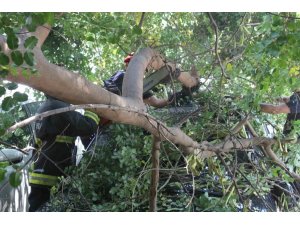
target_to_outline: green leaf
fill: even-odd
[[[32,37],[27,38],[24,43],[25,48],[32,49],[35,47],[38,41],[38,39],[34,36],[30,36]]]
[[[0,162],[0,168],[4,168],[8,166],[9,166],[9,162],[5,161],[6,162]]]
[[[3,65],[4,66],[9,64],[9,57],[3,53],[0,53],[0,65]]]
[[[19,92],[15,92],[13,95],[13,99],[17,101],[18,102],[23,102],[28,100],[28,96],[29,95],[25,94]]]
[[[5,27],[4,29],[6,34],[9,35],[14,35],[14,31],[13,31],[12,27]]]
[[[95,40],[93,36],[88,36],[86,39],[87,41],[94,42]]]
[[[8,46],[11,50],[17,49],[18,47],[18,41],[19,43],[18,39],[14,33],[9,33],[7,38],[7,42]]]
[[[4,180],[5,176],[6,170],[5,170],[1,168],[0,169],[0,182]]]
[[[133,34],[137,34],[138,35],[142,34],[142,30],[139,26],[135,25],[132,30]]]
[[[3,26],[8,26],[10,23],[10,19],[6,16],[4,14],[0,20],[0,24]]]
[[[24,61],[23,57],[21,52],[17,50],[18,51],[13,51],[11,54],[12,61],[18,66],[22,65]]]
[[[11,173],[9,177],[9,182],[12,187],[16,188],[21,184],[22,180],[22,174],[20,172],[16,171],[16,172]]]
[[[37,25],[31,22],[31,17],[30,19],[27,19],[27,21],[30,21],[27,25],[26,23],[26,27],[29,32],[34,32],[36,29]]]
[[[50,12],[45,12],[44,14],[43,12],[43,17],[44,23],[48,23],[49,25],[53,25],[54,23],[54,13]]]
[[[32,66],[34,65],[34,54],[31,52],[26,51],[24,54],[24,59],[27,65]]]
[[[0,127],[0,137],[5,134],[5,129],[4,129]]]
[[[231,65],[233,64],[229,63],[226,65],[226,69],[228,72],[232,71],[233,66]]]
[[[5,84],[5,87],[9,90],[14,90],[18,88],[18,84],[16,83],[12,83],[14,82]]]
[[[2,109],[5,111],[7,111],[14,106],[14,102],[15,103],[12,97],[10,96],[6,97],[5,97],[2,102]]]
[[[45,15],[48,13],[32,13],[28,18],[27,16],[26,23],[26,29],[27,27],[28,31],[33,32],[36,30],[37,26],[39,26],[45,23],[49,23],[50,24],[55,19],[50,15]]]
[[[4,68],[1,66],[0,69],[0,77],[5,78],[9,73],[8,69]]]
[[[0,86],[0,96],[4,95],[6,93],[6,89],[4,87]]]

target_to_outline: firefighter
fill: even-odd
[[[273,114],[287,114],[286,122],[285,123],[283,133],[285,136],[284,140],[288,141],[292,143],[296,143],[299,137],[299,136],[294,129],[293,124],[294,121],[300,120],[300,88],[295,90],[293,94],[289,97],[283,97],[275,99],[281,104],[276,104],[261,103],[260,106],[261,111],[266,113]]]
[[[125,73],[126,72],[123,70],[119,70],[108,79],[104,81],[104,88],[111,92],[112,92],[118,95],[122,95],[122,86]],[[167,99],[159,98],[155,97],[152,91],[148,91],[143,94],[143,99],[144,103],[157,108],[165,107],[166,106],[172,102],[172,99]],[[127,69],[129,63],[133,57],[134,53],[135,52],[131,52],[124,60],[125,66],[125,70]]]
[[[31,191],[29,195],[29,212],[37,211],[43,204],[49,200],[51,187],[55,186],[59,180],[59,177],[64,176],[64,169],[72,164],[72,150],[75,146],[75,140],[77,136],[88,136],[93,134],[96,132],[100,118],[94,113],[86,110],[84,115],[74,111],[70,111],[49,116],[43,119],[35,124],[36,140],[36,147],[38,150],[36,153],[32,172],[29,173],[29,183],[31,187]],[[47,100],[41,105],[37,112],[38,114],[47,111],[70,106],[66,103],[49,96],[46,96]]]

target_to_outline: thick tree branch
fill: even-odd
[[[150,203],[149,211],[152,212],[156,212],[157,210],[157,191],[159,180],[159,163],[160,145],[161,143],[159,139],[154,136],[153,135],[152,152],[152,171],[151,175],[150,194],[150,200],[149,205]]]
[[[153,134],[161,140],[168,140],[176,144],[183,145],[182,150],[187,154],[193,153],[193,150],[199,146],[199,144],[183,133],[180,129],[171,127],[167,127],[164,123],[160,121],[148,114],[140,110],[135,110],[135,109],[117,106],[98,104],[87,104],[85,105],[75,105],[63,108],[48,111],[28,118],[18,123],[7,129],[7,133],[11,132],[16,129],[22,127],[31,123],[35,121],[40,120],[48,116],[78,109],[91,109],[99,115],[104,114],[106,118],[110,119],[113,121],[128,124],[135,125],[143,128],[147,130]]]
[[[36,36],[38,39],[37,47],[40,48],[41,48],[41,47],[45,41],[49,34],[51,30],[51,26],[49,24],[45,24],[42,26],[37,27],[36,31],[33,34],[32,32],[32,36]]]

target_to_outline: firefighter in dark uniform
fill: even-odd
[[[72,111],[61,113],[44,118],[42,121],[36,123],[35,127],[36,137],[36,147],[38,150],[33,165],[33,171],[29,173],[29,183],[31,187],[31,191],[29,197],[29,211],[33,212],[39,209],[43,204],[49,200],[50,196],[50,189],[57,184],[59,177],[64,175],[64,169],[72,164],[72,150],[75,146],[75,140],[77,136],[88,136],[93,134],[96,132],[100,119],[95,113],[88,111],[83,115],[78,112]],[[48,96],[46,100],[37,111],[38,114],[47,111],[70,106],[66,103]]]

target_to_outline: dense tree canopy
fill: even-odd
[[[39,74],[45,74],[55,70],[63,77],[69,71],[74,79],[79,80],[83,77],[90,82],[94,90],[103,95],[103,99],[109,97],[111,101],[98,101],[102,96],[90,97],[91,102],[73,100],[84,91],[76,88],[70,94],[75,98],[62,96],[63,100],[68,100],[74,104],[99,103],[127,108],[130,102],[121,103],[124,99],[96,89],[117,70],[123,68],[123,59],[128,53],[137,52],[143,60],[133,62],[128,69],[130,75],[138,71],[144,71],[151,58],[156,54],[153,49],[160,52],[166,60],[188,72],[194,64],[200,76],[201,86],[189,104],[200,107],[196,114],[187,113],[182,117],[178,112],[173,115],[170,108],[159,110],[148,108],[146,121],[161,120],[172,132],[180,138],[172,140],[172,134],[162,138],[160,153],[160,181],[158,187],[157,211],[220,211],[255,210],[251,206],[253,198],[264,199],[277,184],[299,182],[300,153],[296,144],[280,143],[285,115],[266,115],[259,111],[259,102],[274,102],[274,98],[281,96],[289,96],[293,90],[300,87],[299,72],[300,19],[296,13],[176,13],[0,13],[0,76],[1,116],[0,127],[1,142],[24,148],[28,142],[21,128],[5,134],[6,130],[18,121],[22,120],[18,106],[28,100],[28,93],[22,93],[17,89],[18,85],[10,81],[24,83],[38,78]],[[94,156],[86,156],[79,166],[68,171],[72,175],[67,204],[61,208],[61,203],[65,200],[56,189],[51,206],[51,210],[124,211],[147,211],[150,186],[151,165],[150,161],[152,136],[146,135],[147,131],[158,137],[153,128],[135,115],[129,113],[124,116],[114,117],[117,123],[107,128],[108,139],[114,139],[95,151]],[[40,46],[39,28],[50,31],[41,47],[42,53],[49,62],[58,66],[43,70],[39,53],[36,49]],[[297,197],[299,193],[285,193],[278,203],[280,210],[298,210],[298,205],[292,204],[290,198]],[[166,85],[158,85],[156,96],[166,97],[182,87],[177,81]],[[254,161],[240,161],[239,153],[254,150]],[[100,116],[108,116],[111,112],[106,109],[97,109]],[[212,197],[208,194],[213,190],[221,193],[221,197]],[[213,157],[198,157],[202,152],[213,153]],[[3,165],[0,169],[0,177],[6,172]],[[58,93],[55,86],[51,86],[51,93]],[[266,128],[272,131],[273,138],[266,133]],[[132,97],[129,88],[124,97]],[[39,92],[35,92],[36,99],[42,98]],[[26,35],[33,31],[36,36]],[[20,73],[25,79],[19,79]],[[9,50],[4,47],[6,42]],[[137,125],[148,131],[141,130]],[[161,131],[165,136],[167,131]],[[202,190],[201,195],[196,190]],[[177,108],[186,106],[185,103]]]

